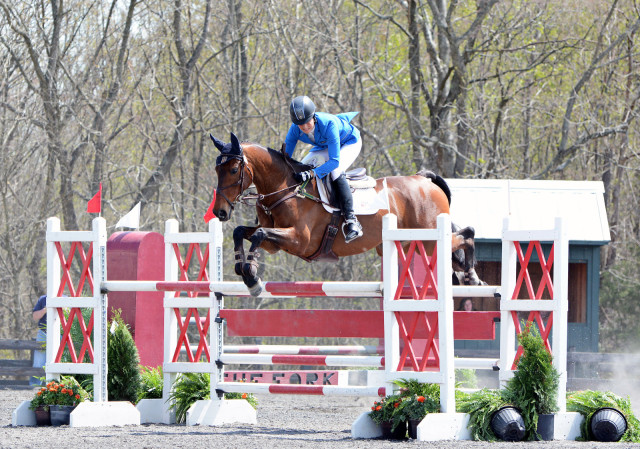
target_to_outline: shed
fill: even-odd
[[[451,216],[453,222],[461,226],[473,226],[476,231],[476,254],[478,261],[477,271],[481,278],[492,285],[499,285],[501,269],[501,235],[504,217],[511,216],[516,226],[525,229],[548,229],[553,227],[555,217],[563,217],[568,228],[569,240],[569,300],[568,347],[569,351],[598,352],[599,293],[600,249],[611,240],[604,202],[604,187],[602,182],[592,181],[544,181],[520,180],[447,179],[452,192]],[[498,339],[493,342],[456,342],[456,347],[467,349],[498,349]],[[498,310],[498,304],[494,298],[476,298],[473,306],[478,310]]]

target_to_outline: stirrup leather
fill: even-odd
[[[342,231],[345,238],[345,243],[349,243],[354,240],[362,236],[363,234],[362,226],[355,217],[350,219],[346,219],[342,226]],[[346,226],[350,227],[348,234],[344,231]]]

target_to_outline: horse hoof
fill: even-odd
[[[244,263],[236,263],[234,267],[234,268],[236,275],[241,276],[243,276],[242,268],[243,264]]]
[[[263,289],[263,285],[261,279],[258,278],[258,280],[253,286],[249,287],[249,291],[251,295],[251,296],[256,297],[260,295],[262,293]]]

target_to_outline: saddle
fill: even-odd
[[[311,262],[316,260],[327,262],[337,262],[338,258],[333,251],[332,247],[339,230],[339,223],[341,216],[341,210],[338,204],[328,175],[324,179],[320,180],[316,178],[320,197],[324,201],[323,205],[327,211],[332,214],[331,220],[326,229],[320,246],[314,254],[307,258],[301,257],[304,261]],[[371,177],[366,174],[366,169],[362,167],[347,171],[346,174],[347,179],[352,189],[368,189],[372,188],[376,185],[376,181]]]

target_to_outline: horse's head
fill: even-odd
[[[218,178],[218,185],[216,189],[216,198],[213,209],[213,213],[223,222],[229,219],[234,208],[235,203],[244,190],[250,186],[252,182],[251,175],[248,169],[246,160],[243,154],[243,150],[236,136],[231,132],[231,143],[226,143],[217,139],[211,135],[210,136],[216,147],[221,153],[216,159],[216,171]]]

